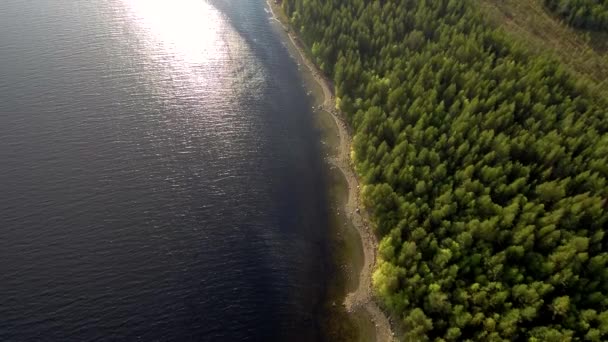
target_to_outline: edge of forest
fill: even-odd
[[[396,318],[404,340],[498,340],[527,339],[535,341],[605,340],[608,335],[608,300],[605,296],[608,258],[605,231],[608,215],[604,210],[608,191],[606,98],[593,88],[594,83],[573,73],[550,53],[538,53],[497,27],[470,1],[393,2],[300,0],[283,0],[283,19],[298,31],[303,51],[335,81],[336,103],[355,131],[351,159],[365,187],[361,194],[375,228],[381,237],[373,280],[375,294]]]

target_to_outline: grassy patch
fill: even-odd
[[[549,53],[555,56],[575,73],[592,81],[603,94],[608,94],[608,65],[608,33],[602,32],[589,32],[572,28],[548,11],[544,6],[541,0],[476,0],[491,21],[509,33],[517,40],[526,45],[529,49],[542,53]]]

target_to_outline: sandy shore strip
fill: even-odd
[[[345,211],[360,236],[363,248],[364,262],[359,277],[358,287],[346,296],[344,304],[348,312],[353,312],[361,308],[367,312],[376,328],[376,338],[377,342],[393,341],[394,337],[389,320],[385,314],[379,307],[374,298],[372,286],[372,275],[375,265],[378,242],[372,231],[366,211],[360,209],[360,188],[358,179],[351,164],[350,154],[352,139],[352,134],[344,119],[344,114],[335,109],[335,100],[332,89],[331,82],[325,78],[321,72],[307,57],[294,33],[279,20],[270,1],[268,0],[268,5],[275,20],[282,26],[290,40],[316,81],[323,90],[324,98],[320,109],[330,113],[336,124],[340,141],[338,156],[330,158],[330,163],[341,170],[348,184],[348,200],[345,206]]]

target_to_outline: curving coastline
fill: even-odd
[[[359,181],[351,163],[350,155],[352,140],[352,134],[344,119],[344,115],[335,108],[335,101],[330,81],[324,77],[321,71],[308,59],[301,46],[298,39],[286,25],[279,20],[271,2],[273,0],[266,0],[273,17],[284,29],[290,41],[300,56],[303,62],[323,91],[323,100],[320,109],[330,113],[337,126],[339,139],[338,155],[329,158],[331,165],[338,168],[344,176],[348,184],[348,200],[345,204],[345,211],[360,237],[363,249],[363,264],[360,274],[357,288],[346,296],[344,303],[346,310],[351,314],[360,309],[365,310],[375,327],[376,341],[381,342],[395,340],[388,318],[375,301],[372,286],[372,275],[376,262],[378,242],[369,224],[369,220],[366,210],[360,210],[362,207],[360,202]]]

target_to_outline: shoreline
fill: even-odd
[[[325,78],[322,73],[307,56],[299,43],[299,39],[278,17],[273,7],[272,0],[267,0],[267,4],[273,17],[281,26],[306,67],[323,91],[323,100],[317,110],[323,110],[330,114],[336,125],[339,138],[338,154],[328,158],[331,165],[339,169],[347,182],[348,194],[348,199],[344,206],[345,213],[360,237],[363,250],[363,264],[361,269],[357,288],[346,295],[344,301],[344,305],[347,312],[352,315],[359,309],[363,309],[371,319],[375,327],[376,342],[394,341],[394,334],[388,318],[378,305],[373,294],[372,283],[372,274],[376,263],[378,242],[370,227],[368,213],[363,209],[360,202],[359,181],[351,163],[350,154],[352,142],[352,134],[349,127],[344,118],[344,114],[335,108],[335,101],[330,81]]]

